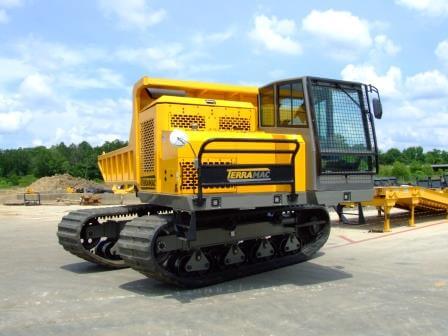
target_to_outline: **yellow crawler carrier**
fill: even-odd
[[[325,206],[335,205],[343,201],[363,202],[372,198],[373,176],[377,169],[377,148],[372,114],[381,118],[381,105],[378,92],[374,87],[358,83],[310,77],[297,78],[273,83],[261,88],[149,78],[145,77],[135,84],[133,95],[133,117],[128,147],[101,155],[98,160],[103,179],[110,185],[132,185],[142,204],[111,208],[75,211],[64,217],[58,227],[59,242],[68,251],[89,261],[115,268],[129,266],[150,277],[185,287],[198,287],[307,260],[326,242],[330,231],[329,217]],[[372,93],[377,94],[372,100],[368,95]]]

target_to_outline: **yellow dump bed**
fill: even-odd
[[[133,116],[129,139],[129,145],[123,148],[108,153],[104,153],[98,157],[98,163],[100,171],[106,184],[111,185],[117,184],[138,185],[142,174],[141,169],[142,152],[141,145],[142,140],[141,130],[143,111],[147,111],[156,101],[163,101],[165,97],[153,97],[148,93],[147,89],[170,90],[175,90],[185,92],[185,97],[192,98],[201,98],[201,102],[207,99],[238,102],[252,107],[256,109],[258,96],[258,89],[257,87],[188,81],[184,81],[144,77],[135,84],[133,92]],[[181,104],[183,100],[179,97],[173,97],[171,104]]]
[[[121,184],[137,185],[135,159],[134,148],[128,146],[99,156],[98,161],[99,168],[105,182],[110,185]]]

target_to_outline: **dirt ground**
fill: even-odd
[[[0,189],[0,205],[2,205],[7,202],[15,201],[16,199],[16,195],[24,192],[25,190],[25,188],[20,188],[18,187],[16,188]]]
[[[34,191],[39,192],[66,192],[67,188],[79,189],[79,190],[87,188],[104,188],[104,185],[97,183],[97,182],[78,177],[74,177],[68,174],[58,174],[56,175],[47,177],[43,177],[37,180],[28,187]]]

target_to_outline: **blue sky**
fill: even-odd
[[[0,148],[10,148],[87,141],[97,144],[118,138],[127,140],[131,116],[131,91],[133,83],[143,75],[171,78],[260,85],[283,78],[311,75],[361,81],[376,85],[382,93],[385,117],[377,122],[378,142],[382,149],[420,145],[427,149],[448,149],[448,0],[332,1],[236,1],[87,0],[69,1],[47,0],[0,0]]]

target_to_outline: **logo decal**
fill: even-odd
[[[247,169],[227,169],[227,178],[228,182],[232,183],[243,182],[252,182],[271,181],[271,170],[268,168],[249,168]]]

